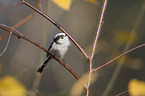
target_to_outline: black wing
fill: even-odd
[[[62,43],[58,43],[58,41],[59,39],[64,37],[64,35],[60,35],[55,38],[53,40],[48,49],[49,52],[54,42],[57,44],[61,44]],[[47,54],[47,58],[49,55],[50,54]]]
[[[51,42],[50,46],[49,46],[48,50],[49,52],[54,42]],[[50,54],[47,54],[47,58],[49,55]]]

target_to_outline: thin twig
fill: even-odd
[[[97,43],[99,36],[101,28],[103,21],[104,14],[107,6],[107,0],[104,0],[103,6],[101,12],[100,18],[99,19],[99,23],[96,29],[97,29],[95,39],[93,45],[92,54],[91,52],[91,57],[89,58],[93,58],[95,53]]]
[[[145,42],[144,44],[139,45],[127,51],[120,55],[115,58],[114,58],[101,66],[93,70],[94,71],[96,71],[108,65],[114,61],[127,54],[135,50],[144,46],[145,46]]]
[[[123,92],[122,92],[114,96],[119,96],[124,94],[128,92],[128,90]]]
[[[67,31],[65,29],[52,19],[43,12],[40,10],[36,8],[24,0],[20,0],[24,3],[21,3],[26,5],[35,11],[48,20],[53,24],[60,30],[66,34],[67,34],[70,39],[78,48],[82,53],[86,59],[88,59],[88,55],[86,53],[83,49],[84,48],[80,48],[82,47],[76,42],[78,41],[74,41],[76,40],[72,37],[71,38],[71,34],[70,36]]]
[[[10,8],[15,6],[18,5],[23,4],[23,2],[19,2],[21,3],[14,4],[6,8],[1,9],[0,12]]]
[[[81,81],[78,75],[67,66],[67,64],[65,64],[59,59],[52,54],[46,49],[39,44],[31,40],[24,36],[10,30],[0,25],[1,28],[9,32],[12,32],[12,34],[21,38],[29,42],[38,47],[49,54],[49,55],[57,61],[60,63],[58,64],[60,64],[70,72],[79,82],[80,80],[80,82],[84,87],[85,88],[86,88],[85,84]]]
[[[12,32],[8,33],[10,34],[8,38],[7,44],[6,45],[4,49],[0,54],[1,57],[7,49],[8,46],[11,38]]]

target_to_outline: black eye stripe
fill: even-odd
[[[56,42],[61,38],[63,39],[64,35],[60,35],[53,39],[54,42],[58,44],[60,43]]]

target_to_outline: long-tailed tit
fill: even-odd
[[[69,39],[67,35],[64,33],[58,33],[54,38],[48,49],[48,51],[49,51],[55,56],[60,59],[64,59],[63,58],[71,44]],[[42,73],[40,72],[42,72],[44,68],[52,57],[48,54],[47,53],[47,57],[41,65],[37,71],[38,72]]]

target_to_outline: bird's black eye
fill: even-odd
[[[62,35],[61,39],[65,38],[63,37]]]

